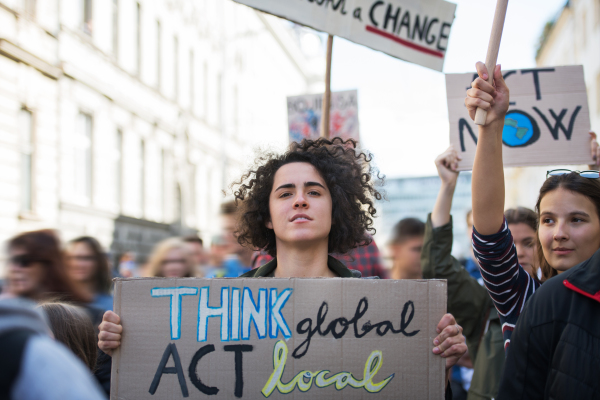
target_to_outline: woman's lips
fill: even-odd
[[[556,248],[552,251],[557,255],[561,256],[563,255],[567,255],[571,254],[574,250],[573,249],[563,248]]]

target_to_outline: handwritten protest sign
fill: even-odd
[[[589,137],[590,123],[586,89],[582,66],[567,66],[560,67],[502,71],[510,92],[510,108],[506,116],[503,133],[503,158],[505,166],[521,166],[575,164],[588,164],[592,162],[589,149]],[[470,118],[464,103],[466,92],[477,75],[471,73],[446,75],[446,81],[450,129],[450,141],[463,159],[459,164],[459,170],[471,170],[473,165],[478,134],[478,128]]]
[[[273,0],[233,0],[239,3],[279,16],[330,34],[335,35],[386,53],[392,56],[436,70],[442,71],[449,35],[454,18],[455,4],[440,0]]]
[[[113,356],[111,390],[111,399],[167,399],[202,398],[210,394],[216,399],[244,398],[253,399],[281,399],[292,398],[321,399],[440,399],[444,397],[445,360],[432,353],[432,341],[437,336],[436,327],[446,310],[446,282],[437,280],[387,281],[352,279],[251,279],[148,278],[144,279],[117,279],[115,286],[115,312],[120,315],[124,332],[120,348]]]
[[[290,142],[294,141],[299,142],[303,139],[317,139],[320,135],[323,95],[319,94],[311,95],[296,96],[287,98],[288,112],[288,119]],[[330,116],[330,126],[329,137],[341,137],[345,139],[352,138],[359,142],[358,104],[357,99],[358,95],[356,90],[332,93],[331,99]]]

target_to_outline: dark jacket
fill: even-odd
[[[498,399],[600,399],[600,249],[591,258],[563,273],[545,282],[529,300],[514,330],[507,356],[506,365]]]
[[[468,400],[491,399],[497,395],[505,358],[501,326],[497,313],[486,289],[477,282],[461,264],[458,260],[451,256],[453,238],[452,227],[452,220],[447,224],[437,228],[432,228],[431,215],[429,215],[426,225],[424,241],[421,258],[424,279],[447,279],[448,304],[447,309],[456,319],[457,323],[463,327],[463,333],[466,338],[469,353],[474,365],[474,372],[468,395]]]
[[[345,278],[360,278],[361,275],[360,271],[348,269],[343,263],[331,256],[328,256],[328,268],[333,272],[340,277]],[[274,259],[260,267],[252,270],[240,276],[240,278],[261,277],[268,277],[272,275],[277,267],[277,260],[275,257]]]

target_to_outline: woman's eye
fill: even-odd
[[[282,198],[291,196],[291,193],[283,193],[278,197]]]
[[[545,224],[549,224],[553,222],[553,220],[549,218],[545,218],[541,221]]]
[[[583,219],[575,217],[575,218],[572,219],[572,222],[583,222]]]
[[[320,193],[315,191],[312,191],[308,193],[308,194],[317,196],[321,194]]]

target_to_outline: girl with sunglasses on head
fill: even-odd
[[[371,242],[367,232],[374,232],[372,219],[376,212],[373,199],[382,197],[375,187],[376,173],[370,164],[371,154],[357,150],[355,141],[336,138],[330,141],[323,139],[292,144],[284,154],[264,154],[255,161],[257,165],[243,176],[234,193],[240,209],[236,235],[240,244],[253,248],[265,249],[275,259],[241,277],[324,278],[357,278],[343,263],[328,255],[332,253],[345,253],[358,246]],[[466,351],[465,340],[453,316],[447,313],[437,326],[438,336],[434,339],[432,352],[446,359],[447,372]],[[111,312],[106,312],[101,328],[99,347],[108,352],[119,346],[122,332],[119,317]]]
[[[473,170],[473,247],[480,266],[483,279],[500,315],[507,352],[507,359],[498,399],[533,398],[600,398],[600,362],[600,294],[600,184],[597,171],[573,172],[561,170],[551,171],[541,188],[536,207],[539,221],[537,236],[538,264],[541,268],[543,285],[535,278],[526,273],[519,264],[512,236],[503,214],[504,204],[504,181],[502,157],[502,135],[505,117],[509,104],[509,90],[504,81],[498,65],[493,72],[494,85],[487,84],[488,72],[483,63],[477,63],[478,77],[468,91],[465,103],[472,119],[478,107],[487,110],[487,124],[479,127],[479,136]],[[525,302],[531,297],[525,308]]]

